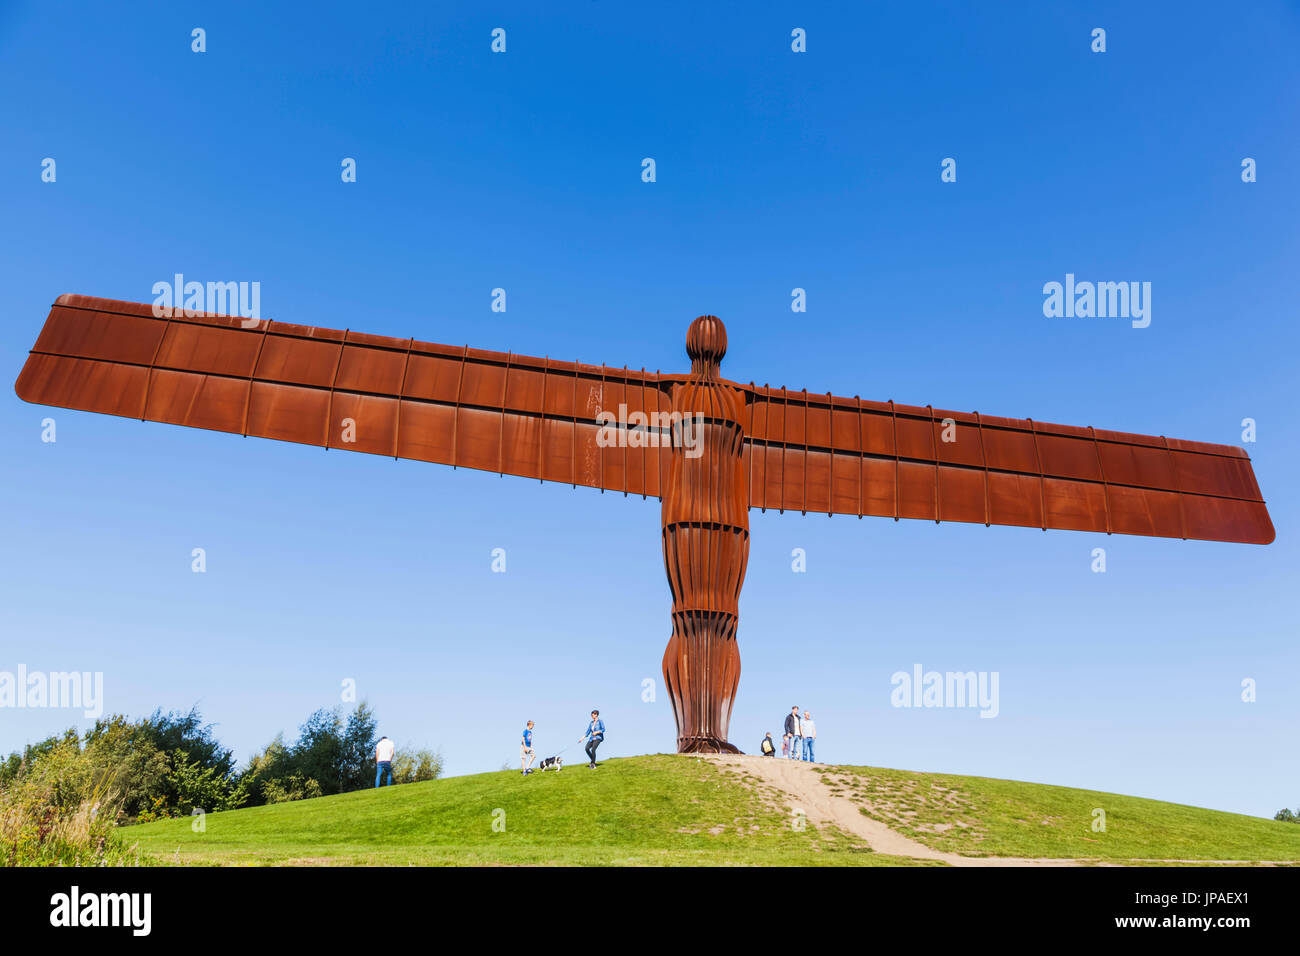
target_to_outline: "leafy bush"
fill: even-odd
[[[322,790],[317,781],[311,778],[305,778],[300,774],[292,774],[287,777],[265,781],[262,790],[267,804],[280,803],[322,796]]]
[[[443,767],[442,755],[426,748],[416,749],[408,745],[397,749],[392,764],[393,781],[396,785],[435,779],[441,775]]]
[[[25,787],[48,793],[48,804],[61,809],[97,804],[102,794],[113,794],[113,807],[128,820],[187,815],[195,806],[209,811],[235,808],[247,800],[247,793],[231,770],[231,755],[212,740],[210,727],[203,727],[195,710],[186,715],[155,715],[137,723],[117,714],[99,720],[82,738],[74,729],[31,746],[0,764],[0,788],[7,790]]]
[[[286,755],[288,764],[293,771],[316,780],[326,795],[364,788],[373,779],[373,749],[377,741],[375,713],[362,701],[348,717],[345,723],[338,710],[321,709],[312,714],[300,729],[299,741]]]
[[[377,722],[373,711],[364,701],[345,717],[339,710],[318,709],[301,727],[297,741],[289,746],[280,734],[241,771],[236,769],[231,750],[222,746],[195,707],[187,713],[157,711],[137,722],[116,714],[101,719],[82,735],[74,728],[32,745],[0,761],[0,862],[7,864],[110,865],[135,859],[116,832],[115,825],[233,809],[247,804],[278,803],[355,790],[372,786]],[[408,746],[399,751],[394,763],[394,782],[407,783],[440,777],[443,764],[440,753]]]
[[[212,812],[239,808],[249,797],[243,779],[233,780],[214,766],[204,766],[189,757],[185,751],[177,751],[173,757],[172,770],[169,779],[173,784],[175,793],[174,806],[177,815],[188,816],[196,809]]]
[[[345,720],[339,709],[319,709],[300,727],[298,741],[288,746],[280,734],[262,752],[251,759],[241,778],[241,784],[253,804],[348,792],[372,786],[374,772],[373,753],[377,738],[375,713],[365,702],[360,702]],[[284,797],[288,793],[297,793],[301,796]]]

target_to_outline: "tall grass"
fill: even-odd
[[[45,781],[18,783],[0,791],[0,866],[120,866],[137,865],[141,862],[138,849],[127,846],[115,825],[120,809],[120,800],[110,791],[97,787],[88,795],[69,803],[60,799],[58,788]]]

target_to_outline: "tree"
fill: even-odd
[[[122,715],[113,715],[96,721],[95,726],[85,735],[81,761],[73,763],[71,747],[67,752],[70,766],[78,770],[71,779],[79,779],[88,791],[103,789],[121,794],[123,811],[132,818],[152,805],[155,797],[164,796],[164,804],[170,801],[171,788],[168,780],[170,767],[168,755],[158,749],[138,725]],[[51,762],[47,759],[37,763],[38,767]]]
[[[372,760],[377,740],[377,720],[373,710],[362,700],[349,716],[341,741],[339,775],[341,793],[364,788],[374,781]]]
[[[440,776],[443,768],[443,756],[439,753],[425,748],[417,749],[409,745],[398,749],[392,764],[394,784],[403,784],[435,779]],[[508,764],[502,769],[512,769]]]
[[[268,798],[268,786],[275,781],[280,780],[290,773],[290,758],[289,749],[284,742],[283,733],[279,733],[262,752],[251,757],[248,764],[239,776],[239,785],[248,795],[249,801],[253,806],[272,801]]]
[[[214,770],[218,777],[228,777],[235,769],[233,754],[231,750],[222,746],[213,733],[214,724],[204,724],[195,705],[187,714],[176,711],[165,714],[159,709],[140,723],[140,732],[143,737],[151,741],[157,749],[170,755],[182,750],[191,762],[201,768]]]
[[[300,728],[299,739],[290,752],[288,761],[290,772],[318,781],[323,794],[335,794],[341,792],[340,768],[342,760],[342,721],[338,711],[321,708],[312,714]]]

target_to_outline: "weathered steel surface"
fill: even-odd
[[[601,446],[597,440],[597,411],[668,412],[670,400],[655,374],[264,320],[253,322],[225,316],[154,318],[151,306],[79,296],[62,296],[55,304],[15,386],[20,397],[33,402],[354,451],[386,455],[658,497],[667,460],[660,460],[660,447]]]
[[[661,511],[664,557],[673,603],[673,633],[663,659],[665,679],[677,722],[679,752],[739,752],[727,742],[729,720],[741,669],[737,643],[738,603],[749,551],[748,499],[743,456],[744,393],[719,379],[719,364],[726,350],[726,332],[718,318],[704,315],[690,324],[686,349],[693,362],[691,376],[672,388],[672,409],[679,414],[684,441],[675,442]]]
[[[911,518],[1263,544],[1273,541],[1274,531],[1247,455],[1236,447],[952,411],[750,386],[748,441],[751,506],[769,509]]]
[[[15,385],[18,396],[29,402],[418,460],[662,498],[663,553],[673,602],[673,632],[663,663],[682,751],[723,751],[740,669],[737,642],[738,601],[748,554],[748,508],[952,521],[1267,544],[1275,534],[1248,457],[1240,448],[739,384],[719,377],[727,333],[717,317],[701,316],[688,329],[689,375],[669,375],[229,316],[154,316],[152,306],[68,294],[57,299]],[[699,431],[673,433],[673,415]]]

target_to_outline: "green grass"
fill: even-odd
[[[193,833],[190,818],[122,828],[128,847],[136,843],[148,862],[202,865],[813,865],[844,866],[917,865],[920,861],[872,853],[858,839],[831,827],[793,827],[788,801],[750,774],[724,771],[707,761],[676,754],[605,760],[596,772],[579,765],[525,778],[516,771],[488,773],[207,815],[205,833]],[[1300,861],[1300,825],[1113,794],[1003,780],[858,767],[818,767],[825,785],[858,803],[868,815],[935,849],[975,856],[1050,857],[1105,861],[1149,859]],[[1094,807],[1106,810],[1106,832],[1092,831]],[[504,831],[493,830],[500,811],[504,813]]]
[[[485,865],[537,864],[612,865],[887,865],[908,861],[876,855],[833,828],[794,830],[789,812],[707,762],[673,754],[605,760],[595,772],[581,765],[525,778],[517,771],[487,773],[207,815],[205,833],[192,833],[190,819],[171,820],[125,828],[124,838],[158,863],[245,865],[272,864]],[[500,810],[504,812],[505,832],[493,831]]]
[[[821,768],[823,782],[834,791],[857,802],[865,814],[934,849],[976,856],[1087,858],[1103,860],[1163,859],[1189,860],[1300,861],[1300,825],[1122,795],[997,779],[848,766]],[[1093,831],[1094,809],[1105,810],[1105,832]]]

